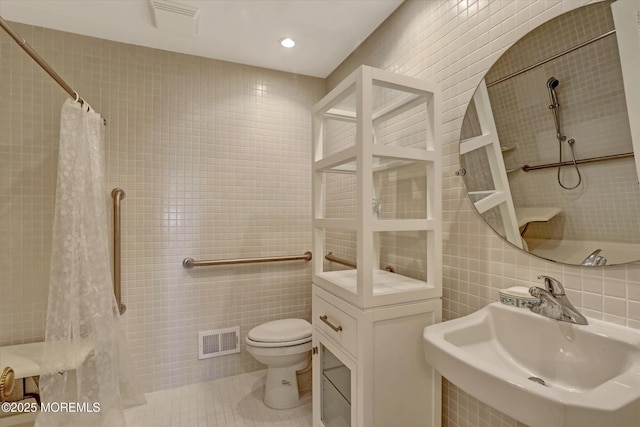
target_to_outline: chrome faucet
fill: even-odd
[[[540,301],[533,304],[530,311],[556,320],[582,325],[587,325],[588,321],[569,301],[566,295],[563,285],[557,280],[549,276],[541,275],[537,279],[544,279],[545,289],[534,286],[528,290],[531,295],[540,299]]]
[[[599,266],[606,265],[607,261],[607,260],[604,256],[599,255],[602,250],[603,249],[597,249],[594,251],[582,261],[581,265],[586,266]]]

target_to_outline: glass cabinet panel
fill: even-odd
[[[320,344],[321,370],[322,393],[321,400],[321,419],[325,427],[347,427],[351,426],[351,370],[344,364],[327,348],[322,344]]]

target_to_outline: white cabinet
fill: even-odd
[[[439,93],[436,86],[428,82],[362,65],[318,103],[313,110],[313,249],[313,324],[314,426],[386,427],[391,426],[440,426],[441,378],[425,361],[422,350],[422,329],[441,320],[442,269],[441,172]]]
[[[313,413],[314,427],[378,427],[401,426],[430,427],[441,426],[441,379],[437,372],[425,362],[422,346],[422,332],[424,327],[441,321],[441,299],[436,299],[363,310],[356,308],[314,285],[313,296]]]

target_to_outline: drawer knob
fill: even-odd
[[[318,317],[325,323],[332,329],[336,332],[339,332],[343,330],[342,326],[336,326],[331,323],[328,319],[327,315],[323,315]]]

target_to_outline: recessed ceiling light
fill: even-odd
[[[280,45],[286,48],[291,48],[295,46],[295,44],[296,44],[294,40],[288,37],[286,37],[279,40]]]

